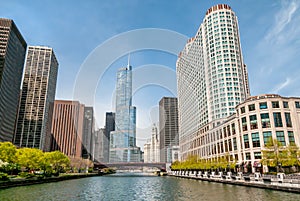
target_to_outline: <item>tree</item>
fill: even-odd
[[[2,160],[4,162],[10,163],[14,163],[16,159],[16,154],[17,150],[15,146],[10,142],[0,142],[0,160]]]
[[[43,162],[45,170],[49,169],[50,166],[58,175],[63,169],[64,169],[70,165],[70,161],[68,157],[61,152],[59,151],[55,151],[53,152],[48,152],[44,153]]]
[[[280,142],[275,139],[270,138],[267,143],[265,147],[265,150],[262,151],[263,155],[262,161],[261,159],[262,164],[266,165],[270,167],[276,167],[276,172],[279,172],[279,167],[286,157],[285,158],[285,153],[283,152],[283,148],[281,142]]]
[[[41,150],[32,148],[22,148],[17,150],[17,159],[18,163],[21,167],[25,168],[30,171],[34,171],[35,170],[40,169],[43,167],[42,162],[43,164],[42,158],[43,160],[43,154],[44,154]]]

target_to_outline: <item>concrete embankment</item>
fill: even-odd
[[[0,182],[0,189],[4,189],[6,188],[22,186],[38,184],[53,182],[55,182],[67,180],[83,178],[87,177],[100,176],[102,176],[96,173],[89,173],[87,174],[67,174],[61,175],[57,177],[41,178],[22,179],[12,179],[8,181],[4,181]]]
[[[173,176],[181,178],[191,179],[204,181],[222,183],[227,184],[244,186],[251,187],[269,189],[283,191],[287,192],[300,193],[300,184],[298,183],[290,183],[278,182],[262,181],[264,180],[258,181],[254,181],[253,179],[245,180],[224,179],[222,178],[213,178],[193,176],[179,175],[169,174],[169,176]]]

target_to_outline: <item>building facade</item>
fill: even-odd
[[[147,143],[144,144],[144,162],[147,163],[151,162],[150,158],[151,152],[151,144],[150,140],[147,140]]]
[[[110,135],[111,131],[115,131],[115,113],[111,112],[106,112],[105,127],[105,137],[103,142],[104,150],[104,161],[102,162],[109,162],[110,143]]]
[[[189,40],[181,53],[180,53],[176,64],[178,92],[179,122],[180,148],[182,160],[190,154],[191,143],[191,139],[203,131],[211,129],[210,125],[219,124],[227,117],[235,113],[235,106],[244,101],[250,94],[247,69],[245,63],[244,65],[240,41],[238,23],[236,15],[228,5],[222,4],[211,7],[207,11],[205,17],[195,36]]]
[[[19,103],[20,89],[22,78],[23,69],[27,45],[24,39],[13,21],[14,20],[0,18],[0,141],[8,141],[12,142],[15,132],[15,127],[17,119],[18,107]]]
[[[83,129],[84,109],[84,105],[79,103],[78,101],[59,100],[55,100],[54,105],[51,132],[52,136],[51,151],[59,150],[69,157],[80,158],[82,153],[82,137]]]
[[[53,107],[55,95],[58,69],[58,63],[52,48],[39,46],[29,46],[27,52],[24,77],[22,87],[22,91],[20,99],[20,105],[16,133],[14,143],[16,146],[23,147],[38,148],[45,151],[50,151],[51,136],[50,132],[51,126]]]
[[[116,98],[115,128],[115,131],[110,132],[110,147],[109,162],[136,162],[141,160],[140,148],[136,146],[136,107],[132,106],[132,68],[129,64],[126,68],[120,68],[117,73]]]
[[[85,107],[84,110],[84,118],[83,127],[82,146],[82,157],[86,159],[90,159],[93,160],[93,150],[94,126],[94,112],[93,107]]]
[[[152,128],[151,135],[151,137],[144,146],[144,162],[152,163],[156,162],[160,162],[160,146],[159,139],[158,130],[155,124],[154,124]]]
[[[95,131],[94,149],[94,161],[99,162],[108,162],[103,160],[105,160],[105,154],[104,156],[105,151],[105,147],[104,144],[106,136],[105,135],[105,128],[101,128]]]
[[[164,97],[160,100],[159,105],[159,132],[160,154],[160,162],[171,162],[167,160],[168,158],[167,153],[168,155],[168,147],[169,149],[173,146],[177,146],[179,145],[178,120],[178,103],[177,98],[173,97]]]
[[[249,168],[245,171],[257,171],[266,172],[268,171],[267,167],[263,167],[260,161],[262,158],[262,151],[270,138],[278,140],[283,146],[287,146],[292,143],[293,143],[300,147],[300,98],[288,97],[284,97],[274,94],[267,94],[263,95],[250,97],[244,102],[240,104],[236,107],[236,113],[230,116],[222,123],[213,127],[212,129],[204,131],[200,133],[192,139],[191,154],[197,155],[201,158],[208,159],[216,159],[229,154],[231,162],[236,161],[236,163],[243,166],[241,170],[242,172],[245,166]]]

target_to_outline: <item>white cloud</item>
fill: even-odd
[[[268,41],[273,40],[277,40],[275,39],[280,36],[280,35],[284,30],[287,25],[291,22],[293,16],[298,8],[299,5],[295,2],[297,1],[288,2],[284,1],[283,0],[281,10],[279,11],[275,17],[275,21],[274,24],[268,33],[265,38]]]
[[[286,78],[286,81],[277,85],[272,91],[271,93],[275,93],[276,94],[284,88],[291,84],[292,80],[290,78]]]

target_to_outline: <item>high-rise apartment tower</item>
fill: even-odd
[[[223,118],[235,113],[235,106],[244,101],[250,94],[246,64],[245,66],[243,60],[239,34],[238,21],[236,15],[228,5],[221,4],[212,7],[207,10],[205,17],[196,34],[193,38],[189,39],[186,45],[178,57],[177,64],[178,105],[179,107],[179,130],[181,155],[183,159],[192,151],[191,140],[197,133],[200,134],[201,130],[205,131],[216,125],[218,125]]]
[[[117,73],[116,99],[115,127],[115,131],[110,132],[110,162],[135,162],[140,161],[140,148],[136,146],[136,107],[132,106],[132,68],[128,63],[128,66],[124,68],[120,68]]]

